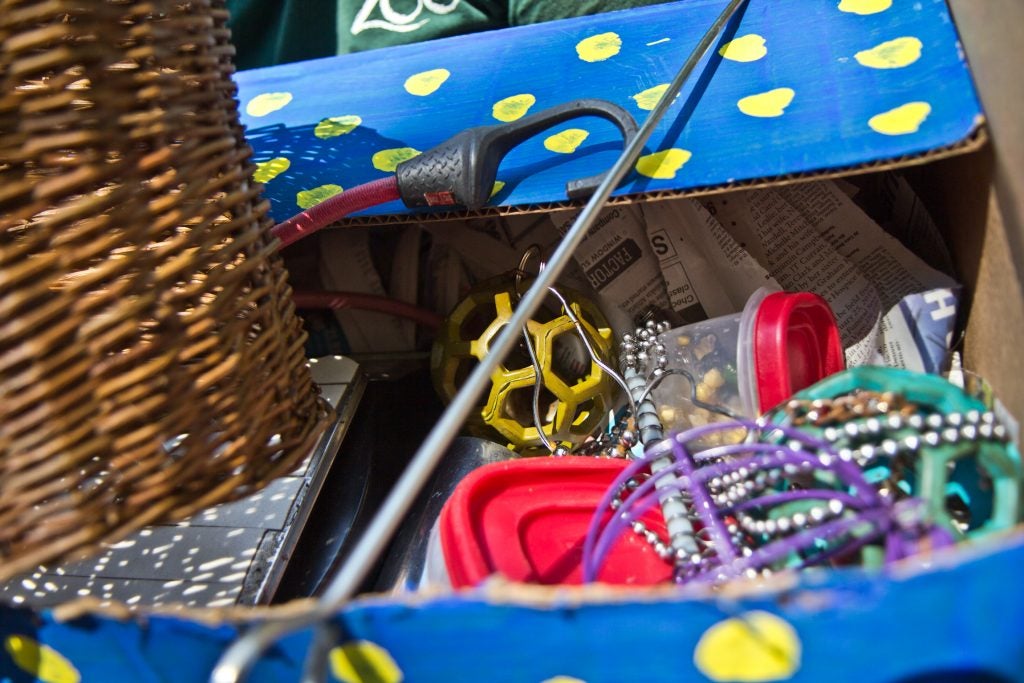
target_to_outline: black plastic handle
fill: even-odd
[[[400,195],[408,207],[437,207],[460,206],[473,210],[483,207],[489,200],[499,164],[511,149],[538,133],[565,121],[585,116],[596,116],[611,121],[623,133],[625,147],[637,133],[637,124],[629,112],[614,103],[599,99],[581,99],[562,104],[509,123],[467,129],[439,145],[397,166],[396,173]],[[566,189],[569,199],[584,198],[593,193],[604,178],[604,172],[593,176],[569,182]]]

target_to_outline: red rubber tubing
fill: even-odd
[[[396,176],[392,175],[387,177],[358,186],[327,199],[273,227],[270,234],[280,239],[281,244],[279,248],[283,248],[332,224],[352,213],[400,198]]]
[[[352,309],[382,313],[411,320],[423,326],[433,330],[439,329],[443,321],[443,317],[435,312],[392,298],[362,293],[314,290],[296,290],[293,294],[294,303],[299,308],[329,309],[333,310]]]

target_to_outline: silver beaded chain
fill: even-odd
[[[677,573],[681,565],[690,562],[694,564],[699,564],[711,554],[713,554],[713,548],[708,540],[697,536],[700,552],[692,554],[681,550],[674,550],[666,539],[650,528],[642,520],[632,520],[630,527],[633,533],[645,541],[663,561],[675,563]],[[646,477],[628,479],[625,486],[611,502],[611,509],[618,510],[621,506],[624,498],[639,486]]]
[[[633,334],[624,334],[622,342],[623,362],[626,368],[635,368],[648,374],[649,379],[660,377],[665,374],[668,362],[666,346],[657,337],[671,329],[671,325],[666,321],[657,322],[648,319],[644,325],[636,328]]]
[[[672,329],[669,322],[648,319],[631,334],[625,334],[622,339],[622,362],[626,369],[645,378],[643,389],[633,400],[639,406],[645,402],[656,385],[669,374],[667,349],[658,336]],[[709,541],[698,534],[693,535],[685,545],[677,544],[673,548],[673,542],[660,536],[639,520],[634,520],[631,525],[632,532],[645,540],[663,561],[675,563],[677,575],[682,565],[691,562],[699,563],[715,551]],[[673,527],[673,521],[684,517],[689,520],[685,525],[691,529],[695,518],[687,496],[680,492],[673,492],[670,496],[670,509],[680,517],[665,518],[669,528]]]
[[[881,417],[870,417],[862,421],[848,422],[841,427],[826,427],[822,432],[822,437],[835,447],[837,456],[841,459],[854,462],[862,466],[869,465],[879,457],[894,457],[902,453],[913,453],[924,447],[937,447],[941,445],[954,445],[965,442],[988,441],[1006,443],[1009,437],[1006,428],[998,423],[994,413],[971,410],[961,413],[933,413],[926,415],[918,413],[907,415],[896,413]],[[896,438],[890,436],[877,440],[886,432],[898,432],[911,429],[912,433]],[[862,439],[875,439],[874,443],[855,444]]]
[[[1010,436],[992,412],[976,410],[952,413],[921,413],[897,394],[878,396],[859,396],[848,405],[819,400],[808,402],[792,402],[786,406],[791,415],[800,415],[794,422],[811,423],[821,427],[820,434],[830,446],[817,454],[826,467],[834,456],[866,468],[882,456],[900,462],[922,448],[981,441],[1007,442]],[[730,538],[743,557],[753,553],[751,545],[797,533],[846,516],[849,511],[842,501],[831,498],[791,514],[760,518],[742,511],[733,512],[726,526]],[[808,473],[813,469],[809,462],[761,469],[751,463],[708,481],[705,486],[716,505],[726,509],[760,496],[783,480]],[[623,365],[647,376],[646,395],[668,371],[666,348],[657,336],[668,330],[668,324],[649,321],[632,335],[623,335]],[[697,533],[698,551],[693,553],[673,549],[667,540],[639,520],[632,520],[630,530],[651,546],[661,559],[674,564],[676,577],[684,579],[706,567],[716,552],[710,540]],[[805,442],[794,440],[785,445],[796,451],[814,450]],[[750,578],[771,573],[769,568],[747,569]],[[633,478],[621,493],[633,490],[640,484]],[[612,501],[612,509],[620,509],[624,495]],[[772,428],[769,423],[763,432],[769,437]]]

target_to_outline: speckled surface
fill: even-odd
[[[150,606],[218,607],[261,602],[268,600],[282,571],[281,564],[296,541],[334,454],[315,450],[292,475],[279,478],[264,489],[244,499],[206,509],[181,524],[148,527],[120,542],[111,544],[91,557],[54,567],[43,567],[0,586],[0,599],[15,605],[50,607],[82,596],[121,602],[133,607]],[[361,396],[363,384],[357,365],[347,357],[335,356],[311,360],[310,369],[324,396],[345,420],[350,418]]]

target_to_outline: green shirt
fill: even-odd
[[[237,49],[236,65],[243,69],[404,44],[461,34],[662,3],[668,0],[226,0],[232,15],[230,24]]]
[[[508,25],[506,1],[497,0],[339,0],[337,9],[336,24],[338,54],[422,41],[503,27]]]

